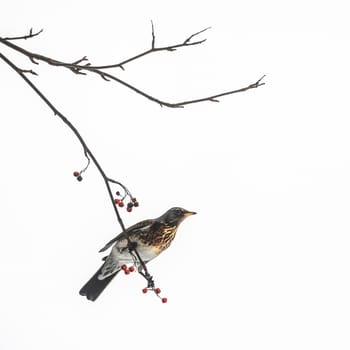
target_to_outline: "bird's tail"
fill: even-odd
[[[117,274],[120,270],[117,271],[113,274],[102,280],[98,279],[98,275],[100,275],[103,265],[99,268],[99,269],[91,278],[81,289],[79,292],[80,295],[85,296],[88,300],[95,301],[111,281]]]

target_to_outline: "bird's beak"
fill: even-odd
[[[184,214],[185,218],[186,217],[197,214],[196,212],[188,211],[187,210]]]

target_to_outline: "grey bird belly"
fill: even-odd
[[[109,255],[106,260],[98,279],[102,280],[108,277],[121,269],[122,264],[131,264],[135,262],[134,258],[130,253],[126,245],[126,242],[121,241],[116,244],[112,249]],[[159,255],[160,251],[155,248],[151,248],[148,246],[142,244],[138,244],[136,249],[141,258],[143,262],[147,263],[154,258]]]

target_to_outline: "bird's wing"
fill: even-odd
[[[119,235],[117,236],[108,242],[104,247],[99,250],[99,252],[103,252],[107,250],[109,248],[118,240]]]
[[[115,247],[113,247],[109,255],[109,256],[106,257],[105,262],[102,267],[101,266],[100,272],[97,277],[98,280],[103,280],[113,275],[117,272],[120,271],[122,264],[131,262],[132,258],[130,254],[129,254],[124,250],[119,250]]]
[[[114,243],[118,241],[126,238],[140,230],[142,231],[148,229],[154,222],[154,220],[144,220],[130,227],[126,230],[118,235],[107,243],[103,248],[99,250],[99,252],[103,252],[110,248]]]

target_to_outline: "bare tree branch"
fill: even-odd
[[[110,186],[110,182],[121,184],[113,180],[112,180],[107,176],[92,152],[87,145],[85,141],[77,129],[48,99],[32,82],[23,72],[23,70],[19,68],[14,64],[5,56],[0,52],[0,58],[14,70],[18,73],[21,78],[25,81],[48,106],[53,112],[56,115],[71,129],[80,142],[83,148],[85,154],[92,160],[102,177],[107,188],[108,193],[114,209],[116,215],[119,223],[123,231],[125,230],[125,227],[117,207],[114,202],[114,199],[111,187]]]
[[[165,106],[171,108],[181,108],[187,105],[206,101],[213,102],[219,102],[218,98],[256,88],[265,84],[262,80],[264,76],[254,83],[238,89],[227,91],[214,95],[196,99],[177,102],[170,102],[164,101],[149,94],[132,85],[116,76],[106,72],[102,69],[118,68],[117,67],[124,69],[124,65],[153,52],[166,51],[172,51],[178,48],[188,46],[202,44],[206,39],[192,42],[193,37],[198,35],[209,29],[209,27],[191,35],[182,42],[183,43],[161,47],[155,47],[155,38],[153,22],[152,23],[152,43],[150,49],[119,63],[115,64],[100,66],[94,66],[89,63],[82,65],[80,63],[87,60],[86,56],[72,63],[68,63],[39,54],[31,52],[5,39],[0,37],[0,43],[1,43],[26,56],[33,62],[37,64],[37,61],[43,61],[50,65],[55,66],[63,67],[71,71],[76,74],[86,75],[89,72],[97,74],[103,79],[107,81],[112,80],[130,89],[136,93],[162,106]]]

